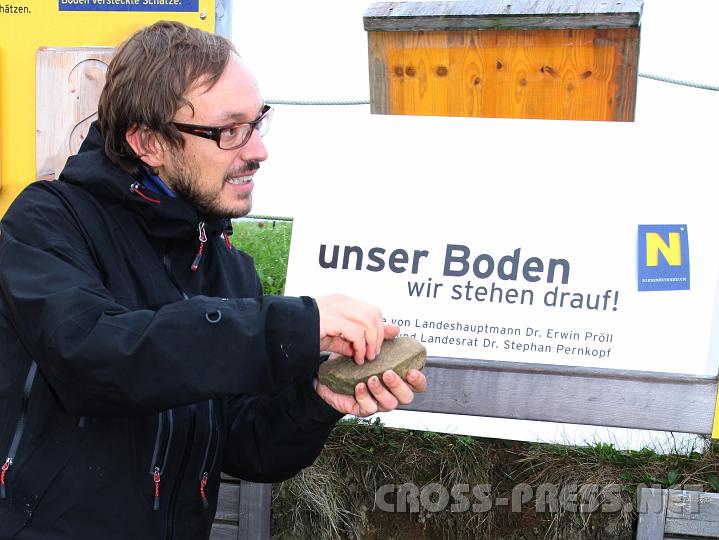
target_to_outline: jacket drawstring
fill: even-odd
[[[160,204],[160,200],[153,199],[143,194],[141,190],[140,189],[140,183],[136,182],[134,182],[130,187],[130,191],[138,195],[142,198],[148,201],[153,203]]]
[[[224,240],[228,250],[232,250],[232,246],[229,237],[226,232],[223,232],[221,235]]]
[[[207,238],[205,231],[205,222],[200,222],[198,226],[199,235],[199,239],[200,243],[198,251],[193,262],[191,266],[191,270],[195,271],[198,269],[200,260],[202,256],[204,248]]]

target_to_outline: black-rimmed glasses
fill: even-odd
[[[273,108],[269,105],[264,105],[260,116],[255,120],[251,122],[237,123],[217,127],[171,122],[179,131],[192,135],[213,140],[215,141],[220,149],[227,150],[237,149],[245,145],[249,141],[254,130],[256,129],[261,137],[265,135],[270,125],[273,114]]]

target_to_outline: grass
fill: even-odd
[[[249,254],[254,258],[264,293],[268,295],[282,295],[285,287],[289,249],[292,230],[292,221],[243,219],[233,222],[233,234],[230,238],[233,245]]]
[[[377,421],[343,420],[336,427],[316,463],[290,480],[275,486],[273,499],[272,530],[277,537],[302,539],[365,538],[375,533],[384,537],[411,538],[425,530],[433,531],[446,530],[449,538],[462,538],[455,532],[466,527],[476,528],[488,522],[488,514],[462,514],[445,512],[440,515],[421,510],[413,513],[385,513],[375,509],[375,493],[380,486],[387,484],[399,485],[411,482],[420,485],[435,483],[450,485],[459,483],[484,484],[489,483],[492,464],[487,448],[477,444],[473,438],[427,432],[387,429]]]
[[[667,454],[651,450],[623,451],[604,443],[582,446],[541,444],[387,428],[376,421],[351,420],[338,423],[317,461],[294,478],[274,486],[272,532],[278,538],[314,538],[319,540],[339,538],[452,539],[522,540],[557,539],[633,539],[635,534],[638,487],[646,485],[716,491],[715,480],[719,465],[719,443],[708,441],[702,450],[675,449]],[[377,489],[386,484],[398,485],[413,483],[421,490],[438,483],[451,493],[453,486],[468,485],[470,503],[480,502],[471,490],[477,486],[486,486],[489,502],[480,508],[461,510],[454,496],[442,507],[421,504],[413,509],[409,503],[403,511],[388,511],[376,503]],[[540,486],[557,487],[553,498],[539,499]],[[398,503],[396,493],[384,498],[394,504]],[[526,500],[520,499],[524,488],[532,493]],[[509,504],[499,505],[499,499],[506,499]]]
[[[605,442],[576,446],[526,443],[420,431],[390,429],[375,421],[352,420],[339,422],[316,463],[288,481],[274,485],[271,534],[276,538],[323,539],[348,538],[417,540],[421,538],[526,540],[533,539],[633,539],[636,516],[638,486],[682,487],[719,492],[719,441],[706,440],[699,448],[666,448],[623,451]],[[401,512],[384,512],[375,502],[376,490],[385,484],[401,485],[408,483],[421,487],[438,484],[449,489],[458,484],[473,486],[489,485],[492,503],[502,498],[516,499],[519,487],[527,486],[536,494],[539,486],[598,486],[598,492],[588,494],[596,509],[591,511],[570,511],[564,505],[539,507],[535,497],[516,506],[492,504],[477,511],[453,511],[450,503],[442,511],[431,511],[427,505]],[[253,256],[266,294],[283,294],[292,223],[278,220],[241,220],[234,223],[233,244]],[[602,511],[602,505],[611,499],[610,486],[617,486],[621,504],[613,511]],[[391,494],[386,498],[396,503],[397,494]]]
[[[688,448],[671,448],[661,452],[646,448],[638,451],[627,451],[615,449],[613,445],[604,443],[597,443],[591,446],[581,447],[553,445],[533,445],[527,452],[524,460],[527,467],[527,473],[533,482],[551,481],[553,474],[567,475],[560,472],[562,468],[581,471],[584,481],[595,480],[600,483],[604,480],[599,474],[611,476],[614,481],[634,487],[640,484],[659,485],[665,488],[676,486],[691,485],[701,486],[704,491],[719,491],[719,479],[717,475],[719,463],[719,446],[716,441],[706,441],[705,447],[700,449]],[[591,477],[591,471],[597,471],[595,477]]]

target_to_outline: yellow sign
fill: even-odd
[[[159,20],[176,20],[212,32],[215,24],[215,0],[11,0],[0,4],[0,217],[4,214],[8,207],[20,191],[35,179],[36,165],[35,135],[36,125],[36,51],[40,47],[116,46],[135,30]]]

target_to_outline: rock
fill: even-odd
[[[332,390],[338,393],[353,395],[356,384],[360,382],[367,382],[370,377],[377,375],[381,379],[381,374],[390,369],[395,371],[402,379],[406,380],[407,374],[411,368],[421,370],[426,364],[426,348],[414,338],[404,336],[389,340],[385,340],[379,355],[372,361],[366,360],[363,365],[359,366],[349,357],[341,356],[328,360],[320,365],[318,377],[319,382],[327,386]]]

